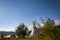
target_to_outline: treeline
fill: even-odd
[[[33,26],[39,25],[36,27],[38,27],[36,31],[35,36],[32,36],[31,39],[29,38],[31,40],[60,40],[60,25],[55,25],[55,21],[52,19],[48,18],[48,19],[44,21],[45,20],[42,20],[44,25],[43,26],[39,26],[41,25],[37,22],[32,23],[35,25]],[[27,34],[29,30],[28,29],[24,24],[23,24],[19,25],[19,26],[16,31],[17,35],[23,38],[25,38],[25,37]],[[27,37],[26,39],[28,39]],[[37,23],[38,23],[38,24],[37,25]]]
[[[52,19],[48,18],[45,20],[43,19],[41,20],[44,25],[42,27],[39,22],[35,21],[33,23],[33,27],[36,28],[35,33],[33,36],[29,37],[30,33],[32,32],[30,31],[29,30],[25,24],[23,23],[19,25],[16,29],[15,33],[16,33],[17,36],[18,34],[18,39],[13,38],[15,39],[8,39],[11,40],[60,40],[60,25],[55,25],[55,21]],[[6,40],[7,40],[7,39],[6,38]]]

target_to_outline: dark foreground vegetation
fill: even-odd
[[[44,22],[44,26],[41,27],[40,25],[39,28],[37,28],[36,33],[34,36],[28,37],[25,38],[25,36],[26,34],[24,34],[24,36],[22,38],[17,38],[17,39],[16,38],[9,38],[10,39],[0,38],[0,40],[60,40],[60,25],[55,25],[55,23],[52,21],[53,23],[50,23],[51,21],[49,18],[47,21]],[[17,31],[18,33],[17,33],[18,35],[23,35],[23,34],[22,34]],[[21,28],[20,30],[22,30]],[[26,33],[26,32],[24,31]],[[21,31],[20,31],[21,32]],[[23,32],[23,31],[22,32]]]

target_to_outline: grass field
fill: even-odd
[[[34,40],[31,38],[22,38],[24,39],[18,38],[20,39],[10,38],[8,39],[0,38],[0,40]]]

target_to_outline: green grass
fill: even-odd
[[[0,38],[0,40],[34,40],[31,38],[24,38],[20,39],[22,38],[17,39],[13,38],[8,39]]]

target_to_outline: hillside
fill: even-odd
[[[0,31],[0,34],[15,34],[15,32],[10,32],[4,31]]]

